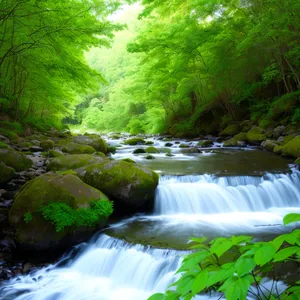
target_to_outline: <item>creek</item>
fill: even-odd
[[[300,212],[300,172],[290,166],[290,162],[272,154],[261,151],[253,147],[247,148],[222,148],[222,144],[215,142],[211,148],[203,148],[201,153],[184,154],[178,145],[184,141],[171,141],[173,157],[166,157],[165,142],[154,138],[154,144],[162,153],[154,154],[155,160],[145,160],[146,154],[132,155],[134,149],[148,146],[128,146],[122,145],[114,156],[115,159],[130,158],[153,169],[160,174],[160,181],[156,193],[154,211],[148,214],[141,214],[113,223],[106,229],[98,233],[88,242],[76,246],[56,263],[24,276],[13,278],[0,287],[0,299],[37,300],[145,300],[155,292],[163,292],[176,278],[175,272],[178,268],[184,254],[188,253],[186,244],[191,236],[206,236],[210,238],[243,234],[250,234],[259,239],[267,239],[282,233],[290,229],[282,226],[283,216],[290,212]],[[117,145],[121,140],[109,140],[111,144]],[[204,295],[196,299],[210,299],[215,298]]]

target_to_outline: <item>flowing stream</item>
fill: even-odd
[[[116,159],[129,157],[152,167],[162,174],[156,193],[155,206],[152,215],[138,215],[112,225],[107,229],[96,235],[90,242],[79,245],[63,257],[57,264],[46,267],[26,276],[20,276],[5,283],[0,289],[0,299],[35,300],[145,300],[155,292],[163,292],[176,278],[175,274],[186,251],[186,243],[191,236],[229,236],[233,234],[252,234],[259,238],[263,238],[282,233],[287,229],[282,226],[282,219],[285,214],[291,212],[300,212],[300,172],[289,169],[287,162],[271,155],[265,160],[265,153],[259,152],[263,157],[261,162],[253,161],[253,153],[257,151],[251,149],[241,150],[227,150],[223,153],[202,152],[201,154],[187,155],[181,153],[176,146],[174,158],[166,158],[161,154],[155,155],[157,159],[152,162],[146,161],[143,155],[135,156],[131,154],[134,147],[123,147],[115,156]],[[220,163],[208,167],[207,161],[214,159]],[[241,159],[249,171],[248,175],[244,173],[245,166],[238,166]],[[209,299],[204,294],[196,299]],[[163,146],[160,141],[156,141],[156,146]],[[229,176],[223,176],[224,169]],[[165,163],[158,164],[159,160]],[[175,166],[180,165],[181,169]]]

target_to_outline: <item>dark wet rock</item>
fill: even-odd
[[[279,126],[277,127],[273,130],[273,134],[274,138],[279,138],[282,134],[283,136],[283,134],[285,130],[285,126],[281,125],[283,126]]]
[[[165,147],[172,147],[174,145],[171,143],[167,143],[166,142]]]
[[[266,140],[265,143],[264,141],[262,146],[268,151],[271,152],[273,152],[274,148],[277,146],[278,146],[275,142],[270,140]]]
[[[131,153],[136,154],[142,154],[146,153],[145,149],[141,148],[138,148],[136,149]]]

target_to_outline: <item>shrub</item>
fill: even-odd
[[[61,231],[66,227],[70,227],[74,225],[78,227],[86,226],[91,227],[96,226],[99,221],[102,217],[109,217],[113,212],[113,202],[99,200],[91,202],[89,208],[79,208],[75,210],[65,203],[58,203],[54,202],[50,203],[41,209],[41,212],[45,220],[50,221],[55,227],[57,232]],[[28,218],[27,216],[28,221],[30,221]]]
[[[177,272],[180,276],[179,280],[172,284],[177,289],[167,291],[166,294],[159,293],[152,296],[147,300],[164,300],[179,299],[190,300],[199,293],[204,292],[220,292],[224,294],[227,300],[245,300],[249,292],[257,299],[300,299],[300,282],[295,279],[293,285],[288,287],[281,295],[278,294],[277,283],[278,279],[274,271],[277,266],[282,267],[282,265],[290,261],[299,262],[300,254],[300,229],[295,229],[290,233],[281,235],[268,242],[255,242],[251,236],[242,236],[227,238],[217,238],[205,245],[206,238],[192,238],[193,245],[189,248],[198,250],[186,256]],[[271,274],[275,277],[271,289],[267,292],[260,284],[263,278]],[[300,214],[293,213],[285,216],[284,221],[285,225],[295,222],[300,221]],[[254,290],[258,293],[253,293],[250,287],[254,287]]]

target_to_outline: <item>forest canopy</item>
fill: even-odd
[[[167,132],[175,136],[196,136],[200,134],[213,134],[232,122],[249,119],[256,121],[262,128],[277,124],[296,123],[300,121],[299,101],[300,97],[300,43],[300,2],[291,0],[185,0],[163,1],[154,0],[132,1],[77,0],[63,1],[6,0],[1,2],[0,98],[2,111],[9,112],[15,119],[34,124],[44,123],[59,126],[62,120],[80,124],[84,127],[102,131],[126,131],[133,134]]]

